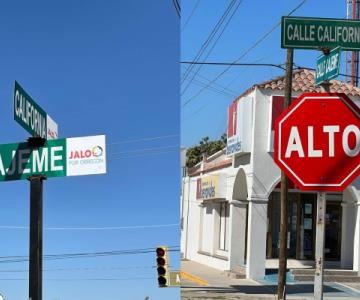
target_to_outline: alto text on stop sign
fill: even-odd
[[[317,128],[313,126],[307,126],[307,141],[302,141],[300,135],[298,126],[292,126],[290,132],[285,154],[285,158],[290,158],[292,154],[296,154],[300,157],[304,158],[305,156],[310,157],[323,157],[327,154],[329,158],[335,156],[335,148],[341,148],[345,154],[350,157],[358,156],[360,149],[360,131],[358,126],[354,124],[351,124],[346,126],[342,132],[340,132],[340,125],[325,125],[321,128]],[[321,135],[324,135],[323,139],[327,139],[327,143],[322,143],[322,147],[316,145],[316,142],[314,138],[314,130],[319,130]],[[303,144],[307,145],[307,149],[304,149]],[[336,143],[341,144],[341,146],[336,144]]]

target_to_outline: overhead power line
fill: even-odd
[[[239,74],[229,82],[226,86],[226,88],[229,88],[235,81],[236,83],[236,80],[242,76],[243,76],[242,72],[239,72]],[[265,58],[263,57],[264,58],[259,58],[251,62],[252,63],[263,63],[263,62]],[[278,65],[286,67],[285,66],[285,64],[281,65],[281,64]],[[246,71],[250,66],[249,65],[249,67],[245,67]],[[279,54],[281,50],[282,49],[278,49]]]
[[[88,267],[68,268],[57,268],[43,269],[44,272],[49,272],[70,271],[111,271],[122,270],[153,269],[157,267],[157,266],[153,265],[155,266],[138,266],[118,267]],[[0,270],[0,273],[18,273],[29,272],[29,269],[9,269],[5,270]]]
[[[206,87],[211,91],[212,91],[217,94],[227,97],[234,98],[236,94],[231,94],[233,93],[226,92],[226,90],[217,88],[214,86],[208,86],[210,87]],[[206,84],[206,82],[194,78],[192,83],[201,87],[204,87]]]
[[[234,97],[237,95],[237,92],[230,89],[217,83],[216,83],[211,86],[205,87],[208,89],[220,95],[233,98]],[[194,78],[193,79],[193,83],[197,85],[202,87],[206,86],[207,83],[210,82],[210,79],[209,79],[204,76],[200,74],[195,74]],[[189,80],[191,79],[186,79]]]
[[[181,31],[183,31],[184,30],[186,26],[189,22],[198,6],[200,2],[200,0],[197,0],[197,1],[194,6],[186,21],[185,20],[183,27],[182,25]]]
[[[92,227],[45,227],[44,230],[47,231],[77,231],[75,230],[84,231],[94,231],[101,230],[99,231],[105,230],[103,231],[110,230],[115,230],[136,229],[147,229],[156,228],[175,227],[180,225],[178,223],[174,223],[172,224],[166,224],[146,225],[128,226],[124,226]],[[27,230],[30,228],[27,226],[20,226],[4,225],[0,225],[0,230],[3,229],[12,229],[16,230],[19,229],[23,230]]]
[[[280,69],[285,70],[284,64],[280,64],[260,63],[243,63],[223,62],[199,62],[183,61],[179,63],[186,64],[201,64],[205,65],[226,66],[241,66],[270,67],[275,67]],[[301,66],[294,64],[293,70],[305,69],[313,71],[316,71],[316,68],[307,67],[305,66]],[[360,79],[360,76],[355,76],[349,75],[342,73],[337,74],[340,76],[348,77],[352,77]]]
[[[180,147],[179,149],[175,149],[166,151],[150,153],[146,153],[137,155],[128,156],[112,157],[108,159],[110,160],[116,160],[121,159],[134,158],[150,156],[162,155],[170,153],[176,153],[176,152],[180,153]]]
[[[213,88],[218,88],[227,93],[232,94],[237,94],[237,92],[226,87],[216,82],[216,83],[212,84],[214,85],[208,88],[210,88],[215,87]],[[210,79],[201,74],[197,74],[196,77],[199,80],[204,81],[202,82],[207,83],[211,81]]]
[[[229,65],[211,81],[208,85],[210,85],[212,84],[228,71],[232,68],[231,67],[243,58],[250,52],[268,36],[278,27],[280,23],[278,23],[269,31],[264,35],[255,43],[242,54],[239,58],[234,61]],[[201,94],[205,89],[205,87],[201,89],[197,92],[197,93],[188,99],[183,105],[183,107],[185,106]]]
[[[245,63],[225,62],[201,62],[187,61],[183,61],[179,63],[185,64],[204,65],[224,66],[250,66],[269,67],[274,67],[279,68],[283,70],[285,70],[285,68],[283,64],[279,64],[261,63]]]
[[[152,137],[147,137],[143,138],[126,140],[109,143],[108,142],[107,146],[111,146],[115,145],[131,143],[144,142],[158,140],[172,138],[179,137],[179,134],[172,134],[170,135],[164,135]]]
[[[97,255],[99,254],[104,255],[116,254],[121,253],[119,254],[126,253],[124,254],[130,253],[134,253],[146,251],[144,252],[150,252],[148,253],[153,252],[155,251],[155,247],[150,247],[146,248],[127,249],[123,250],[115,250],[99,252],[82,252],[78,253],[62,254],[52,254],[44,255],[44,257],[51,257],[68,256],[72,256],[93,255]],[[29,256],[27,255],[18,255],[16,256],[0,256],[0,259],[17,258],[26,258]],[[176,249],[180,246],[174,245],[176,246],[168,246],[169,249],[172,250]]]
[[[179,18],[180,16],[181,18],[181,8],[179,3],[178,0],[172,0],[174,6],[177,14]]]
[[[194,61],[197,61],[201,56],[204,52],[208,46],[221,25],[224,19],[227,15],[229,11],[234,4],[236,0],[232,0],[229,4],[219,20],[218,21],[203,43],[195,56]],[[189,75],[193,68],[193,66],[189,66],[185,71],[183,74],[182,78],[181,83],[183,83]]]
[[[221,17],[218,21],[215,26],[212,30],[203,44],[202,44],[195,57],[194,60],[195,61],[199,60],[200,58],[205,52],[220,29],[225,20],[229,14],[234,5],[236,0],[232,0],[229,4]],[[182,83],[184,83],[187,78],[190,74],[191,71],[193,70],[194,66],[189,66],[185,71],[182,76],[181,84]],[[219,39],[219,38],[222,33],[221,33],[214,43],[212,47],[209,51],[207,56],[208,56],[216,44]],[[184,89],[181,94],[183,94],[186,90],[189,85],[189,83]],[[198,73],[199,69],[195,71],[195,75]]]
[[[149,148],[145,148],[133,150],[117,152],[109,154],[112,155],[116,155],[121,154],[134,153],[150,151],[164,149],[168,149],[175,148],[180,150],[180,146],[178,145],[175,145],[171,146],[155,147]]]
[[[235,60],[231,63],[237,63],[255,48],[273,32],[280,26],[281,22],[279,22],[263,35],[252,45]],[[229,65],[212,80],[206,85],[209,86],[215,82],[223,75],[228,71],[230,70],[233,65]],[[200,95],[206,88],[206,87],[201,88],[198,92],[183,103],[182,107],[186,106],[189,103],[194,99]],[[287,15],[291,15],[301,7],[307,0],[303,0]]]
[[[275,67],[283,69],[284,69],[282,65],[280,64],[271,64],[249,63],[250,64],[243,63],[245,64],[239,63],[235,64],[231,62],[204,62],[204,64],[217,65],[223,65],[244,66],[254,66]],[[190,119],[196,114],[203,110],[209,103],[206,103],[200,107],[195,111],[188,117],[183,119],[182,122],[186,121]],[[315,70],[317,69],[308,67],[301,66],[294,64],[293,70],[306,69],[313,71],[317,71]],[[342,73],[337,74],[340,76],[347,77],[353,77],[359,79],[360,79],[360,76],[358,76],[354,75],[354,76]],[[180,62],[183,63],[193,63],[191,62]],[[203,62],[197,62],[199,64]]]
[[[99,252],[88,252],[76,253],[60,254],[44,255],[43,258],[45,260],[55,260],[72,259],[87,258],[100,257],[104,257],[124,255],[129,255],[146,254],[155,252],[155,247],[153,248],[132,249],[126,250],[119,250]],[[9,263],[14,263],[25,262],[29,261],[29,256],[0,256],[0,264]],[[169,252],[180,252],[178,246],[169,246]]]
[[[131,270],[148,270],[157,268],[156,264],[151,266],[119,266],[111,267],[107,266],[95,267],[84,267],[62,268],[53,268],[43,269],[43,272],[56,272],[65,271],[63,272],[72,271],[110,271]],[[29,272],[29,269],[1,269],[0,273],[20,273]],[[174,267],[173,265],[169,265],[169,267]]]
[[[154,280],[154,278],[152,277],[129,277],[127,278],[43,278],[43,280],[48,281],[126,281],[137,280],[135,281],[144,280]],[[27,281],[30,279],[26,278],[0,278],[0,281]]]
[[[209,36],[206,42],[204,43],[199,51],[197,57],[193,61],[198,61],[212,41],[212,40],[220,29],[222,25],[225,21],[228,16],[229,17],[225,24],[218,35],[216,39],[207,53],[203,59],[206,60],[214,48],[227,27],[234,15],[240,5],[244,1],[241,0],[236,3],[237,0],[232,0],[229,5]],[[195,73],[190,80],[183,90],[181,95],[183,95],[192,82],[192,81],[195,76],[200,70],[202,66],[200,65],[195,72]],[[194,66],[190,65],[188,69],[185,71],[182,84],[190,73],[186,71],[191,71]],[[231,12],[232,8],[234,10]]]

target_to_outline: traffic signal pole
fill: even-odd
[[[280,203],[280,237],[279,262],[278,285],[278,299],[286,299],[286,280],[287,258],[287,223],[288,215],[287,217],[288,199],[288,179],[285,173],[281,170],[281,180]],[[293,49],[289,48],[287,51],[286,72],[285,79],[285,90],[284,107],[283,105],[284,110],[287,109],[291,102],[292,82],[293,53]]]
[[[29,300],[42,300],[42,257],[43,249],[42,245],[43,227],[43,180],[46,178],[42,175],[35,175],[29,177],[30,185],[30,236],[29,271]]]

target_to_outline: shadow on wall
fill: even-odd
[[[236,176],[234,184],[232,199],[237,200],[247,201],[247,195],[248,197],[247,188],[247,181],[245,171],[241,168],[240,168]]]

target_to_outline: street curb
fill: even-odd
[[[198,284],[199,285],[203,286],[207,286],[209,285],[208,281],[205,280],[199,277],[193,275],[184,271],[181,271],[180,274],[181,278],[191,281]]]

